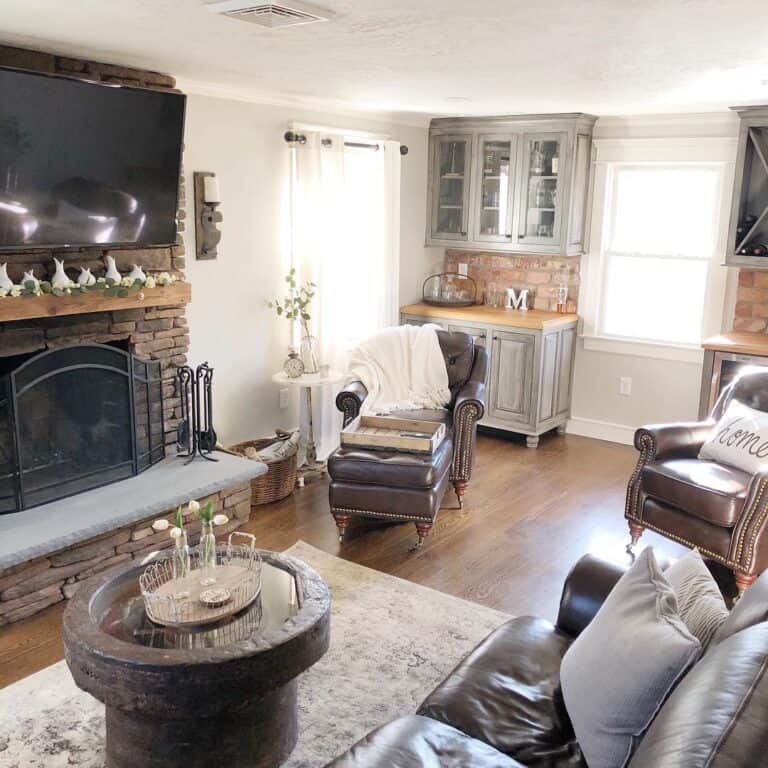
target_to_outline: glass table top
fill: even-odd
[[[185,650],[223,647],[280,627],[300,609],[296,582],[293,573],[264,561],[262,565],[260,595],[252,604],[239,613],[213,625],[179,628],[162,626],[151,621],[146,613],[138,582],[139,569],[133,569],[107,585],[95,601],[98,626],[106,633],[127,643],[161,649]]]

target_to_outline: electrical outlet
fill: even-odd
[[[466,263],[458,263],[457,267],[458,273],[459,275],[467,277],[468,273],[468,264]]]
[[[279,390],[279,408],[283,409],[287,408],[289,404],[289,390],[286,388],[284,388]]]
[[[632,377],[620,377],[619,382],[619,394],[623,396],[630,396],[632,389]]]

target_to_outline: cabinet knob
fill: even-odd
[[[526,236],[522,234],[520,234],[519,236],[518,234],[518,239],[522,239]]]
[[[504,236],[508,239],[512,239],[513,235],[510,233],[508,234],[507,234]]]
[[[461,236],[465,237],[467,236],[467,232],[460,232]]]

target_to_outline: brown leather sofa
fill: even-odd
[[[471,478],[474,460],[477,423],[484,413],[486,402],[487,352],[483,347],[475,345],[472,337],[466,333],[438,331],[438,338],[445,359],[452,398],[446,409],[397,412],[391,415],[446,423],[446,437],[433,455],[410,454],[394,451],[378,451],[355,448],[338,448],[328,459],[330,507],[342,540],[352,516],[415,522],[421,544],[433,524],[447,488],[452,484],[460,505]],[[343,412],[345,425],[358,416],[367,391],[360,381],[349,384],[337,397],[337,407]]]
[[[575,566],[565,583],[556,626],[535,616],[512,619],[491,634],[426,698],[415,715],[404,716],[370,733],[326,768],[432,768],[587,768],[561,698],[559,679],[560,662],[568,647],[592,619],[624,569],[587,555]],[[768,573],[754,585],[758,615],[722,644],[711,646],[665,702],[641,740],[626,768],[755,768],[766,763],[768,751],[768,674]]]
[[[708,421],[644,426],[636,431],[634,441],[640,456],[627,488],[625,515],[629,523],[631,538],[630,549],[636,544],[646,527],[675,541],[700,550],[704,556],[719,562],[733,570],[738,589],[742,593],[768,565],[768,535],[765,528],[768,515],[768,472],[752,475],[733,467],[697,458],[700,450],[729,404],[734,399],[759,410],[768,411],[768,370],[742,375],[722,392]]]

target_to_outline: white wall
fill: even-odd
[[[567,430],[572,433],[630,443],[635,429],[642,424],[697,419],[702,363],[660,359],[585,349],[583,339],[578,340],[574,372],[572,414]],[[645,116],[634,118],[602,118],[596,123],[595,139],[645,139],[723,137],[737,139],[738,120],[732,112],[700,115]],[[725,303],[722,309],[722,330],[730,329],[735,297],[737,271],[717,265],[715,269],[728,271]],[[633,394],[625,396],[619,394],[619,377],[631,377]],[[582,265],[582,274],[588,273],[586,261]],[[583,259],[591,258],[588,252]]]
[[[278,390],[269,377],[283,366],[289,343],[288,321],[276,318],[266,302],[283,291],[289,253],[288,226],[289,152],[282,136],[291,121],[378,132],[409,146],[409,154],[402,160],[400,304],[417,299],[422,281],[437,258],[424,246],[427,172],[427,127],[414,127],[376,122],[366,118],[327,114],[192,94],[188,98],[184,163],[186,175],[187,214],[187,276],[192,284],[193,299],[188,311],[191,336],[190,361],[194,364],[207,360],[215,367],[215,424],[221,441],[225,444],[271,434],[276,427],[291,428],[297,421],[295,404],[284,410],[278,409]],[[195,260],[192,179],[193,171],[215,171],[221,185],[223,224],[218,260],[211,261]]]

